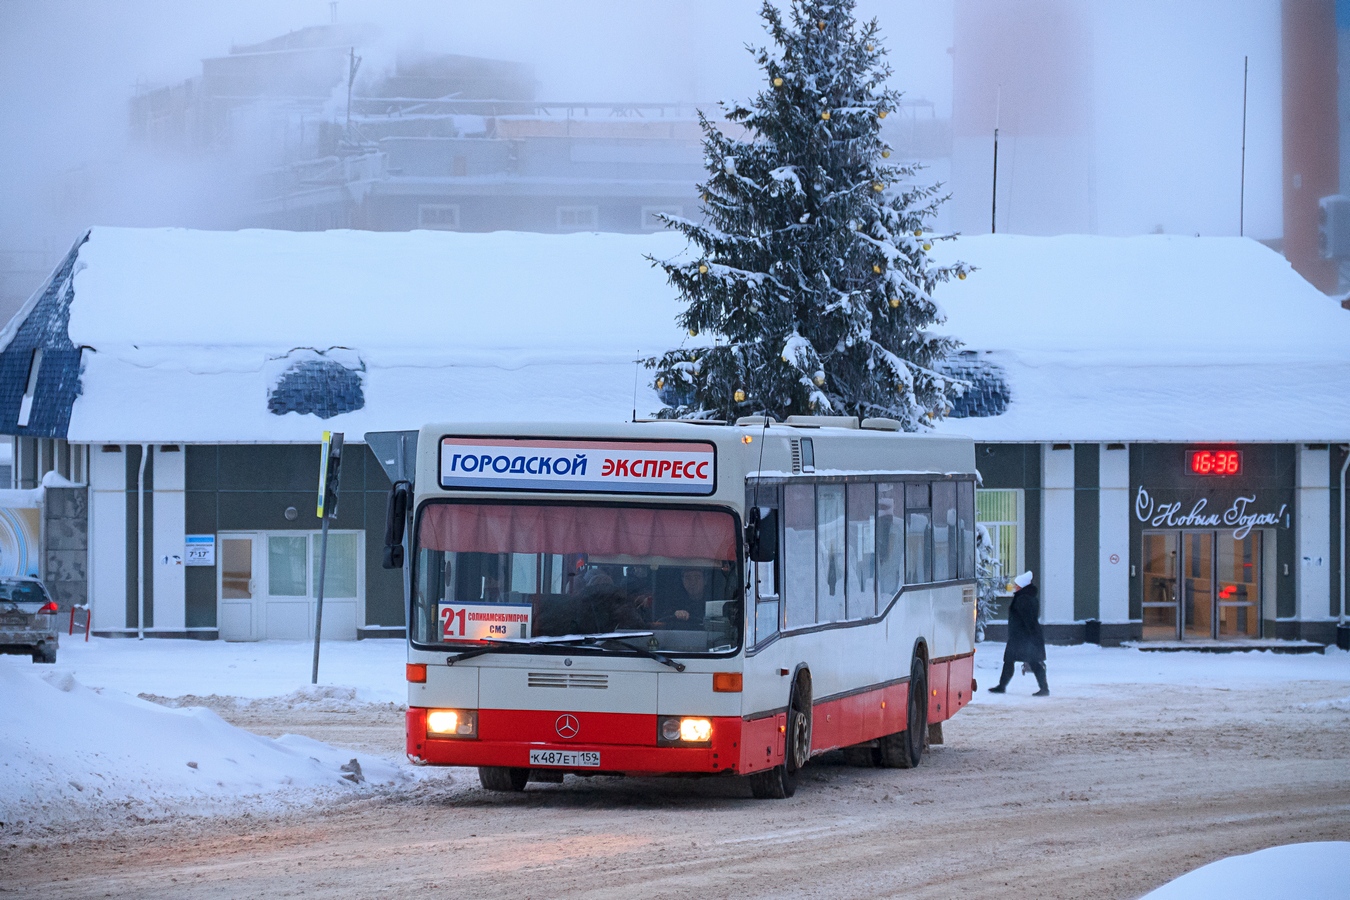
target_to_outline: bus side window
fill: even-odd
[[[780,586],[781,561],[783,557],[781,533],[773,535],[780,549],[777,561],[751,562],[754,594],[752,628],[754,645],[762,644],[779,632],[781,611]],[[779,507],[778,488],[760,488],[749,500],[753,503],[778,511]],[[780,512],[775,520],[782,517]]]
[[[931,570],[930,554],[932,539],[930,484],[926,482],[908,482],[905,487],[906,501],[906,584],[923,584],[931,581]]]
[[[932,581],[943,582],[957,578],[955,561],[959,543],[956,518],[956,482],[935,482],[932,487],[933,562]]]
[[[878,483],[877,488],[876,550],[879,599],[879,608],[883,610],[898,593],[903,583],[905,534],[904,497],[904,484]]]
[[[782,601],[784,605],[784,628],[794,628],[812,625],[816,622],[816,547],[815,524],[815,486],[811,484],[790,484],[785,486],[783,511],[784,539],[780,558],[782,565]]]
[[[876,494],[874,484],[869,482],[847,484],[847,582],[845,594],[847,619],[853,620],[872,617],[876,612],[876,570],[875,547]]]
[[[957,511],[957,518],[960,537],[958,568],[957,577],[964,579],[975,577],[975,514],[974,505],[975,487],[973,481],[958,482]]]

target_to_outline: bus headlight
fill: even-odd
[[[429,737],[476,737],[476,711],[470,710],[434,709],[427,712],[427,733]]]
[[[675,745],[708,744],[711,740],[712,723],[709,719],[686,717],[662,717],[659,721],[659,743],[663,745]]]

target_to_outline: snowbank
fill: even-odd
[[[1302,900],[1343,900],[1350,892],[1347,888],[1347,874],[1350,870],[1350,842],[1315,842],[1279,846],[1244,855],[1226,858],[1194,870],[1147,894],[1142,900],[1267,900],[1281,897],[1298,898]]]
[[[235,808],[242,802],[281,804],[356,789],[356,782],[385,786],[411,780],[411,771],[375,757],[355,753],[292,734],[270,740],[229,725],[208,709],[171,709],[112,690],[92,691],[68,673],[0,664],[0,695],[4,700],[0,723],[0,825],[13,829],[45,827],[67,820],[110,814],[152,817],[176,811],[208,812]]]

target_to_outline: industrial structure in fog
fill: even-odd
[[[265,148],[255,196],[239,225],[294,230],[356,229],[567,232],[582,231],[640,232],[661,229],[657,214],[698,217],[696,184],[703,175],[701,137],[695,104],[539,101],[530,68],[513,62],[447,54],[398,59],[391,72],[364,71],[360,54],[377,39],[372,28],[332,24],[308,28],[203,61],[201,75],[177,85],[140,92],[131,102],[131,127],[136,138],[160,147],[205,151],[247,141]],[[945,120],[935,118],[931,102],[908,102],[887,134],[902,156],[944,157],[950,141]]]

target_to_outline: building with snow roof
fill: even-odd
[[[90,597],[95,631],[252,639],[306,637],[311,624],[318,522],[313,513],[321,431],[343,431],[351,443],[330,556],[324,632],[338,638],[403,633],[402,582],[379,566],[388,478],[360,441],[368,431],[413,429],[430,420],[623,421],[662,405],[635,361],[688,340],[674,322],[679,302],[653,262],[684,252],[679,235],[195,231],[94,228],[0,335],[0,432],[15,435],[14,487],[34,487],[52,471],[87,491],[84,566],[72,516],[61,519],[67,558],[47,578],[68,583],[67,601]],[[949,369],[969,386],[941,430],[974,435],[983,482],[979,513],[1001,550],[1006,573],[1032,568],[1040,585],[1047,636],[1054,641],[1330,639],[1339,607],[1340,477],[1350,433],[1350,316],[1296,275],[1282,257],[1252,241],[1158,236],[1037,238],[997,235],[940,244],[935,253],[974,264],[970,278],[940,288],[950,330],[967,344]],[[221,600],[254,600],[247,624],[222,622]]]

